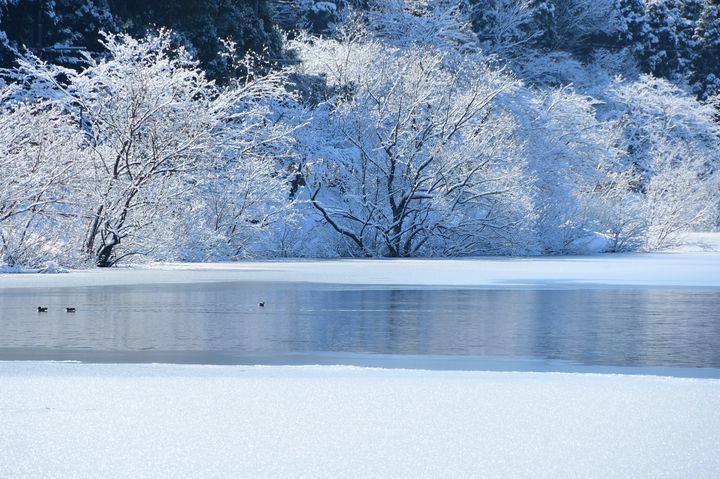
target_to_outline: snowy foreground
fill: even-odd
[[[0,362],[0,477],[504,477],[716,477],[720,466],[720,380],[542,373],[444,372],[367,369],[348,367],[275,367],[144,365],[107,365]]]

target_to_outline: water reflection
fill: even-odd
[[[168,285],[10,290],[0,292],[0,359],[84,359],[82,351],[106,353],[116,361],[136,361],[143,352],[165,352],[165,357],[178,362],[247,363],[249,357],[291,354],[308,355],[331,352],[400,355],[455,355],[485,357],[516,357],[570,361],[586,365],[720,368],[720,290],[600,289],[562,290],[502,290],[374,289],[298,284],[256,283],[202,283],[191,285]],[[36,312],[38,304],[50,307],[47,313]],[[76,306],[77,313],[65,313],[65,306]],[[259,300],[266,301],[266,308],[256,307]]]

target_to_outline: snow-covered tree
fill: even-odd
[[[334,34],[348,15],[349,11],[349,6],[346,0],[325,1],[321,0],[288,0],[275,3],[276,18],[280,18],[285,28],[293,30],[298,29],[304,29],[314,34],[322,35]]]
[[[620,82],[614,89],[622,134],[620,145],[625,152],[621,169],[635,171],[634,190],[643,194],[645,203],[644,220],[647,226],[645,246],[648,250],[670,245],[679,232],[698,227],[710,227],[718,206],[716,180],[720,164],[720,131],[714,120],[714,108],[702,103],[665,80],[644,76],[634,82]]]
[[[110,266],[124,256],[143,252],[146,244],[159,244],[152,232],[165,230],[157,226],[178,214],[181,201],[207,171],[221,170],[228,175],[236,162],[266,161],[265,157],[250,154],[254,149],[277,137],[277,128],[267,124],[263,108],[257,108],[258,100],[268,96],[281,96],[281,76],[251,78],[243,87],[220,89],[206,77],[186,50],[173,48],[171,33],[162,30],[159,34],[136,40],[127,35],[106,35],[103,42],[108,52],[107,57],[98,61],[88,58],[88,66],[80,71],[45,64],[33,56],[23,60],[17,74],[35,94],[46,95],[81,124],[90,160],[85,166],[88,222],[84,250],[95,257],[97,266]],[[171,250],[178,243],[176,238],[165,238],[165,250]]]
[[[645,0],[616,0],[617,3],[615,7],[619,40],[622,45],[626,45],[632,50],[637,53],[641,47],[641,43],[648,33],[647,29],[646,6]]]
[[[15,102],[12,98],[16,92],[14,87],[0,88],[0,171],[0,262],[12,265],[17,264],[36,266],[60,253],[66,256],[78,256],[73,252],[71,224],[78,216],[75,202],[78,189],[79,166],[82,162],[82,153],[79,146],[81,138],[76,127],[67,116],[47,102]]]
[[[705,0],[705,4],[696,26],[695,35],[697,54],[694,64],[694,80],[698,86],[699,96],[704,99],[720,92],[720,0]]]
[[[655,0],[648,3],[646,13],[648,34],[645,38],[640,57],[641,64],[646,71],[658,77],[671,78],[680,71],[681,61],[679,54],[681,50],[680,29],[682,25],[681,18],[676,0]]]
[[[550,47],[554,46],[558,38],[556,5],[554,0],[530,0],[529,3],[533,18],[532,28],[537,32],[537,44],[544,47]]]
[[[588,202],[586,208],[594,213],[593,219],[597,227],[598,233],[602,234],[607,240],[604,250],[610,252],[637,251],[645,246],[648,233],[648,216],[646,212],[647,201],[642,192],[638,191],[637,186],[642,180],[633,168],[623,169],[611,164],[600,165],[605,169],[604,178],[585,194],[584,200]]]
[[[532,28],[534,18],[532,9],[529,0],[472,0],[471,18],[473,26],[483,47],[490,52],[505,57],[513,55],[535,42],[542,34],[539,30]]]
[[[290,98],[283,84],[285,74],[281,72],[272,75],[262,76],[237,87],[234,110],[228,121],[216,134],[219,158],[207,169],[190,176],[193,187],[189,195],[179,202],[177,211],[170,216],[172,224],[168,235],[178,237],[178,250],[163,251],[164,258],[188,260],[235,260],[250,257],[278,255],[283,248],[276,237],[285,227],[293,228],[295,211],[289,183],[293,177],[290,159],[293,155],[290,134],[296,128],[282,118],[294,114],[292,107],[276,104],[281,100]],[[295,124],[303,122],[301,117]]]
[[[526,92],[525,96],[513,99],[520,126],[517,134],[527,146],[526,155],[528,163],[529,177],[534,179],[533,198],[533,209],[537,215],[536,228],[537,240],[544,253],[576,253],[586,251],[586,243],[598,229],[595,206],[589,199],[598,185],[607,181],[602,165],[612,162],[616,152],[614,146],[614,124],[597,120],[597,101],[592,98],[578,94],[569,87],[542,92]]]
[[[396,47],[403,48],[414,46],[437,49],[444,52],[448,56],[452,53],[458,55],[475,55],[478,51],[478,39],[472,27],[471,14],[465,2],[460,2],[449,0],[407,0],[400,2],[375,2],[365,16],[367,30],[381,41]]]
[[[717,172],[711,173],[707,171],[701,160],[687,157],[691,154],[683,145],[673,144],[666,140],[653,145],[653,153],[656,158],[656,173],[648,183],[645,193],[646,201],[648,230],[644,247],[648,250],[660,249],[675,244],[682,233],[696,229],[709,229],[715,226],[713,223],[716,218],[718,205],[717,198]]]
[[[517,87],[515,80],[505,74],[477,64],[466,63],[453,69],[447,67],[441,55],[419,49],[400,51],[377,42],[345,43],[315,39],[312,43],[298,46],[307,72],[326,75],[328,83],[338,94],[331,98],[323,127],[338,133],[331,148],[324,146],[317,157],[308,162],[311,202],[329,226],[347,240],[355,254],[392,257],[502,253],[524,250],[528,224],[533,220],[527,195],[522,189],[522,165],[521,148],[512,137],[514,125],[512,118],[495,107],[495,99]]]
[[[534,19],[533,28],[539,33],[537,43],[539,47],[571,51],[581,54],[587,42],[598,41],[601,37],[613,35],[616,29],[614,10],[615,6],[613,0],[531,0],[530,5]]]
[[[691,76],[697,56],[698,43],[695,34],[698,22],[701,16],[704,4],[704,0],[681,0],[679,9],[680,19],[678,27],[678,45],[679,51],[678,53],[681,73],[685,79]]]

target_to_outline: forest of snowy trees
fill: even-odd
[[[0,266],[40,267],[51,262],[66,266],[111,266],[122,260],[214,261],[262,257],[406,257],[492,255],[577,254],[595,251],[650,251],[672,246],[683,232],[720,228],[720,0],[228,0],[162,2],[125,0],[0,0]]]

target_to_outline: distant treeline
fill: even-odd
[[[232,68],[227,60],[228,46],[225,41],[232,41],[231,53],[238,57],[250,51],[263,57],[269,65],[285,64],[293,54],[283,50],[283,35],[304,31],[326,36],[335,34],[348,19],[362,15],[391,15],[401,6],[419,18],[436,9],[462,11],[472,25],[476,37],[469,39],[505,60],[524,56],[530,51],[566,54],[583,63],[599,56],[630,50],[641,72],[667,79],[705,99],[720,91],[720,0],[329,0],[181,0],[172,2],[155,0],[0,0],[0,67],[11,67],[18,50],[28,48],[46,60],[71,64],[78,61],[81,51],[100,52],[99,32],[124,33],[141,36],[161,27],[174,30],[177,40],[192,51],[210,77],[224,80],[247,73]]]
[[[3,44],[0,56],[0,64],[4,67],[12,66],[16,51],[26,47],[46,60],[72,64],[81,58],[80,51],[101,52],[100,32],[124,32],[139,36],[161,27],[170,28],[177,34],[176,39],[191,50],[207,72],[217,79],[244,73],[232,71],[222,55],[227,51],[222,40],[231,40],[234,44],[234,53],[258,52],[269,58],[281,57],[282,40],[267,0],[211,0],[207,1],[185,0],[172,1],[156,0],[0,0],[0,38]]]

